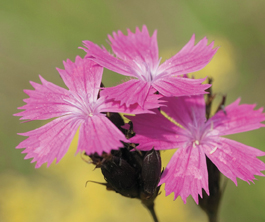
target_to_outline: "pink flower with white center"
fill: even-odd
[[[180,75],[200,70],[207,65],[217,51],[217,48],[213,49],[213,42],[207,46],[207,39],[203,38],[197,45],[194,45],[195,39],[195,35],[193,35],[189,42],[175,55],[160,65],[161,58],[158,57],[157,33],[156,30],[150,38],[146,25],[142,27],[142,32],[136,27],[136,33],[132,33],[128,28],[128,36],[124,35],[121,31],[113,32],[113,36],[108,36],[112,50],[116,56],[111,55],[104,47],[101,48],[92,42],[88,41],[82,42],[86,48],[81,48],[87,52],[87,57],[106,68],[123,75],[132,77],[133,79],[114,87],[107,88],[102,91],[102,95],[112,98],[128,106],[137,102],[142,107],[146,108],[145,103],[151,89],[154,89],[164,96],[168,97],[175,96],[188,96],[192,95],[205,94],[205,90],[211,86],[208,84],[200,84],[206,79],[194,79],[182,78]]]
[[[16,148],[27,148],[21,153],[28,153],[24,159],[33,158],[32,162],[37,162],[36,167],[40,167],[43,163],[47,162],[49,166],[56,157],[58,163],[67,151],[76,132],[79,127],[79,138],[77,151],[84,151],[89,154],[96,152],[100,155],[103,151],[109,152],[113,149],[117,149],[124,146],[120,141],[128,142],[123,133],[101,112],[112,112],[141,113],[146,111],[136,105],[130,107],[120,106],[120,102],[111,101],[101,96],[98,100],[98,95],[103,72],[103,68],[90,60],[77,57],[75,63],[68,60],[64,62],[65,70],[57,69],[69,90],[62,88],[47,81],[40,76],[42,84],[31,82],[35,90],[25,90],[25,93],[31,97],[24,100],[27,104],[17,109],[26,109],[14,116],[22,116],[21,120],[44,120],[56,117],[58,118],[39,128],[25,133],[20,133],[19,135],[30,137],[20,143]],[[156,97],[151,96],[147,106],[154,108],[157,103],[157,94]]]
[[[247,182],[255,179],[254,175],[264,176],[260,171],[265,170],[265,164],[256,156],[265,156],[264,152],[254,148],[229,139],[220,137],[231,134],[253,130],[265,126],[261,122],[265,120],[265,116],[262,108],[254,110],[255,105],[251,105],[245,104],[239,105],[240,99],[229,105],[225,108],[226,114],[222,110],[206,121],[205,112],[205,102],[203,94],[198,96],[172,98],[164,98],[168,102],[166,107],[162,107],[160,112],[156,110],[156,114],[143,114],[132,117],[127,117],[132,120],[134,129],[136,136],[130,139],[132,143],[139,143],[138,150],[149,150],[154,147],[157,150],[163,150],[175,148],[179,148],[172,157],[165,170],[161,178],[160,184],[165,183],[166,196],[173,192],[175,193],[175,199],[180,195],[185,203],[187,198],[190,194],[198,205],[198,193],[202,198],[202,187],[209,196],[208,179],[208,175],[206,161],[206,155],[225,176],[229,178],[237,185],[237,177]]]

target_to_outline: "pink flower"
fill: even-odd
[[[168,97],[175,96],[185,96],[196,95],[205,93],[205,89],[210,88],[208,84],[200,85],[206,79],[194,79],[182,78],[180,75],[198,71],[208,64],[218,49],[212,49],[214,42],[207,46],[207,39],[203,38],[198,44],[194,46],[195,38],[194,34],[189,42],[175,55],[160,65],[161,58],[158,57],[158,48],[156,34],[156,30],[150,38],[146,25],[143,27],[141,32],[138,27],[135,34],[128,29],[128,36],[125,36],[121,31],[113,32],[113,36],[108,36],[112,50],[116,56],[111,55],[104,47],[101,48],[97,45],[89,41],[82,42],[86,48],[82,48],[88,53],[86,57],[106,68],[123,75],[132,77],[133,79],[114,87],[107,88],[102,91],[102,95],[112,98],[128,106],[137,102],[143,108],[151,89],[154,89],[163,95]]]
[[[265,170],[265,164],[255,157],[265,155],[265,153],[257,149],[220,136],[232,134],[257,129],[265,125],[260,123],[265,120],[263,109],[253,110],[255,106],[246,104],[239,105],[240,99],[229,105],[225,109],[226,113],[220,111],[207,121],[205,115],[205,104],[204,95],[190,97],[164,98],[168,102],[166,107],[161,108],[163,115],[156,110],[156,115],[152,114],[143,114],[133,117],[129,117],[132,121],[136,136],[130,139],[132,143],[140,143],[137,149],[142,150],[151,150],[154,146],[156,150],[163,150],[175,148],[179,148],[172,157],[163,174],[160,183],[161,184],[165,183],[166,196],[174,191],[176,199],[179,194],[185,203],[187,197],[191,194],[198,205],[198,193],[202,198],[202,187],[209,196],[208,181],[208,177],[206,161],[206,156],[211,160],[224,175],[232,180],[237,185],[237,177],[247,182],[255,179],[254,175],[264,176],[260,171]]]
[[[31,97],[24,100],[27,104],[17,109],[26,109],[14,116],[22,116],[21,119],[38,120],[44,120],[56,117],[58,118],[39,128],[25,133],[20,133],[19,135],[30,137],[18,144],[17,148],[27,148],[21,153],[28,153],[24,159],[33,158],[32,162],[37,162],[36,167],[40,167],[43,163],[47,162],[49,166],[56,157],[58,163],[67,151],[72,140],[79,126],[79,138],[77,151],[84,151],[89,154],[96,152],[100,155],[103,151],[108,152],[112,149],[117,149],[124,146],[120,141],[128,142],[122,132],[101,112],[113,112],[140,113],[144,110],[136,105],[130,107],[120,106],[119,102],[110,101],[103,97],[98,98],[103,69],[102,67],[89,60],[76,57],[75,64],[69,60],[64,62],[65,70],[57,69],[69,90],[67,90],[47,81],[40,76],[42,84],[31,82],[35,90],[24,90]],[[155,98],[151,96],[147,106],[154,108],[157,102]]]

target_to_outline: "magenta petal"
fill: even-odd
[[[195,148],[189,147],[180,149],[173,155],[164,172],[163,173],[159,185],[165,183],[165,187],[166,195],[168,195],[174,191],[175,200],[180,195],[185,204],[186,203],[186,199],[190,194],[198,205],[198,193],[202,198],[202,189],[204,189],[209,196],[208,181],[208,175],[206,163],[206,158],[204,153],[200,146],[198,146]]]
[[[125,116],[133,122],[133,128],[136,135],[129,140],[133,143],[139,143],[139,146],[137,146],[137,149],[142,150],[151,150],[153,147],[157,150],[161,150],[177,148],[183,146],[187,139],[186,137],[176,134],[180,134],[185,130],[178,127],[178,126],[171,122],[162,115],[156,110],[153,111],[157,114],[144,114],[133,116]]]
[[[102,102],[98,109],[101,112],[118,112],[130,114],[134,114],[151,113],[155,113],[150,109],[154,109],[160,107],[165,106],[165,101],[163,100],[158,100],[164,96],[158,94],[154,94],[155,90],[151,88],[144,104],[144,108],[143,108],[137,103],[132,104],[127,107],[125,104],[121,105],[120,101],[116,101],[113,99],[106,99],[105,97],[101,96],[99,99],[100,102],[102,99]]]
[[[92,102],[96,101],[101,82],[103,70],[103,67],[100,66],[92,61],[87,59],[83,59],[77,56],[75,62],[68,59],[65,63],[64,61],[65,70],[59,69],[57,68],[58,71],[63,80],[71,92],[74,93],[77,98],[82,99],[88,100]]]
[[[84,150],[88,153],[97,152],[100,154],[104,151],[108,152],[112,149],[117,149],[124,146],[120,141],[129,142],[121,132],[100,112],[108,112],[113,110],[108,101],[106,101],[106,97],[97,98],[100,86],[103,68],[89,60],[77,57],[75,63],[68,60],[64,64],[66,70],[58,70],[61,76],[69,88],[69,91],[53,84],[40,77],[43,84],[31,83],[35,90],[28,90],[24,91],[31,97],[24,101],[28,103],[19,109],[25,109],[27,110],[14,115],[23,117],[20,119],[46,119],[54,117],[60,117],[45,125],[35,130],[25,133],[20,134],[29,137],[18,145],[17,148],[27,148],[22,152],[27,154],[25,158],[33,158],[32,162],[37,161],[36,167],[40,167],[43,163],[47,162],[49,166],[55,158],[59,161],[66,152],[79,125],[81,124],[78,150]],[[162,96],[150,96],[149,107],[153,108],[155,103]],[[138,104],[130,106],[130,109],[137,109],[137,112],[143,112],[139,109]],[[121,108],[119,102],[115,102],[116,104],[115,109]],[[153,92],[154,91],[147,89],[147,95]],[[129,110],[126,106],[121,110]]]
[[[164,106],[163,101],[158,101],[158,98],[162,97],[156,94],[154,94],[152,95],[147,97],[147,101],[145,102],[144,109],[138,104],[136,103],[128,107],[124,104],[122,105],[121,106],[119,101],[110,100],[106,100],[106,102],[99,107],[101,113],[102,112],[117,112],[129,114],[136,114],[151,113],[155,113],[150,109],[152,109]],[[100,100],[102,98],[101,96]]]
[[[27,153],[25,159],[33,158],[32,162],[36,162],[36,168],[40,167],[43,163],[48,162],[47,167],[51,164],[55,158],[57,159],[56,163],[58,163],[67,151],[81,121],[81,120],[74,119],[67,116],[65,116],[56,119],[41,127],[31,131],[24,133],[18,134],[24,136],[30,136],[20,143],[16,148],[27,148],[21,153]]]
[[[83,41],[83,43],[86,48],[80,48],[82,49],[86,52],[87,52],[86,58],[90,59],[104,67],[113,71],[121,74],[127,76],[137,77],[138,76],[136,72],[132,69],[132,62],[130,61],[127,62],[119,59],[110,54],[105,48],[102,49],[97,45],[92,42],[88,41]],[[136,64],[133,65],[136,67]]]
[[[178,98],[173,97],[163,98],[163,100],[167,101],[166,106],[160,109],[164,112],[178,123],[188,130],[193,126],[198,128],[203,125],[206,121],[205,112],[205,103],[204,96],[202,95],[197,95],[199,96],[183,97],[176,97]]]
[[[104,151],[108,153],[113,149],[116,150],[124,145],[119,141],[129,142],[124,135],[109,119],[103,115],[96,115],[89,118],[84,121],[80,128],[79,135],[78,147],[77,152],[84,151],[89,154],[97,152],[100,156]]]
[[[218,143],[214,144],[214,143],[210,146],[204,146],[203,148],[205,152],[208,157],[217,167],[225,176],[229,178],[237,185],[237,177],[245,181],[249,181],[253,182],[255,179],[254,175],[264,176],[260,171],[265,170],[265,165],[262,161],[257,158],[257,156],[264,156],[265,152],[259,150],[249,146],[240,143],[235,141],[220,137]]]
[[[200,84],[206,79],[192,79],[180,77],[170,77],[168,76],[163,78],[163,77],[159,78],[152,83],[152,86],[163,95],[167,97],[176,96],[187,96],[205,94],[205,89],[209,88],[212,85],[206,84]]]
[[[189,42],[175,55],[171,58],[167,60],[162,64],[161,65],[158,70],[161,75],[172,75],[178,75],[185,74],[197,71],[201,69],[207,65],[214,55],[218,49],[218,48],[213,49],[213,42],[209,45],[207,45],[207,39],[206,37],[201,40],[198,44],[194,46],[195,36],[196,35],[193,35]]]
[[[239,105],[240,99],[237,99],[236,101],[226,107],[225,108],[225,112],[221,110],[208,121],[213,122],[213,127],[217,130],[219,131],[219,135],[227,135],[242,132],[248,131],[260,128],[260,127],[264,127],[265,125],[260,123],[260,122],[265,121],[265,115],[263,112],[262,114],[263,108],[257,109],[259,110],[254,110],[254,109],[256,105],[254,103],[253,105],[245,104]]]
[[[118,33],[113,32],[113,37],[108,36],[111,43],[112,50],[115,54],[124,61],[129,60],[137,62],[139,64],[146,64],[151,67],[157,66],[158,58],[158,51],[157,40],[156,36],[157,32],[155,31],[152,37],[150,37],[146,26],[144,25],[141,32],[137,26],[135,34],[128,29],[128,36],[124,35],[121,31],[116,32]]]
[[[124,35],[121,31],[116,32],[118,33],[113,32],[113,37],[109,35],[110,44],[114,53],[115,53],[118,58],[111,55],[105,48],[101,49],[100,47],[93,43],[89,41],[84,41],[83,43],[86,48],[81,48],[87,52],[86,57],[92,60],[106,68],[118,73],[128,76],[139,77],[146,73],[142,73],[143,69],[147,72],[151,70],[156,69],[158,62],[158,49],[156,35],[156,30],[151,38],[145,25],[141,32],[138,27],[135,34],[128,30],[128,36]],[[144,69],[147,68],[147,70]]]
[[[60,116],[73,112],[76,108],[71,105],[75,101],[73,97],[69,91],[43,79],[41,76],[39,76],[41,80],[42,84],[34,83],[35,82],[30,82],[35,89],[36,90],[25,90],[24,92],[31,97],[24,100],[27,104],[17,109],[24,109],[26,110],[19,113],[13,115],[16,116],[23,116],[19,119],[40,120],[42,120]]]
[[[105,89],[101,91],[101,95],[104,96],[108,97],[109,99],[113,99],[116,101],[120,101],[121,106],[122,105],[124,104],[128,107],[133,104],[137,103],[143,108],[149,94],[150,88],[151,88],[150,83],[139,80],[133,79],[114,87],[106,88]],[[160,105],[156,106],[159,107],[159,106]]]

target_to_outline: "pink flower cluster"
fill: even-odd
[[[195,36],[175,55],[160,65],[161,58],[159,58],[156,31],[150,37],[146,25],[140,31],[137,27],[135,34],[128,30],[128,36],[119,31],[108,37],[114,55],[90,41],[84,41],[84,50],[87,54],[84,58],[76,57],[75,62],[68,60],[64,63],[65,70],[57,69],[68,89],[62,88],[47,81],[40,76],[41,84],[30,82],[35,90],[24,90],[30,97],[25,99],[26,105],[18,108],[24,110],[14,116],[22,116],[20,120],[43,120],[58,117],[45,125],[32,131],[19,134],[28,137],[16,147],[25,148],[23,152],[27,154],[25,159],[33,158],[32,162],[37,162],[36,167],[40,167],[43,163],[47,162],[48,166],[56,159],[57,163],[65,155],[76,132],[79,128],[79,136],[77,152],[84,150],[87,154],[109,152],[124,146],[122,142],[139,144],[136,149],[145,151],[153,149],[160,150],[179,148],[163,172],[160,184],[165,183],[166,194],[175,193],[175,198],[180,195],[184,202],[190,194],[198,204],[198,194],[202,197],[202,188],[209,194],[206,156],[210,159],[223,174],[235,183],[237,177],[246,181],[254,181],[254,175],[264,176],[260,171],[265,170],[265,164],[256,157],[265,155],[265,153],[259,150],[220,136],[257,129],[265,126],[261,122],[265,120],[263,109],[254,110],[255,105],[239,104],[239,99],[225,108],[225,112],[221,111],[207,120],[205,116],[205,102],[204,97],[205,91],[210,85],[201,83],[206,79],[193,79],[187,78],[182,75],[200,70],[208,64],[218,49],[213,47],[213,43],[207,45],[207,39],[203,38],[195,45]],[[136,135],[129,139],[106,117],[105,112],[119,112],[137,115],[128,117],[133,123],[133,129]],[[106,88],[100,87],[104,67],[123,75],[133,77],[128,81],[114,87]]]

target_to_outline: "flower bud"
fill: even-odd
[[[157,186],[160,180],[161,172],[161,160],[159,151],[155,151],[153,148],[152,150],[146,153],[144,159],[143,158],[142,170],[142,174],[141,174],[143,186],[143,191],[146,195],[151,196],[155,193],[156,193]]]
[[[104,161],[101,166],[101,170],[108,184],[117,192],[124,196],[133,198],[138,196],[137,174],[134,168],[129,165],[125,160],[119,157],[113,156],[109,158],[104,160]]]

